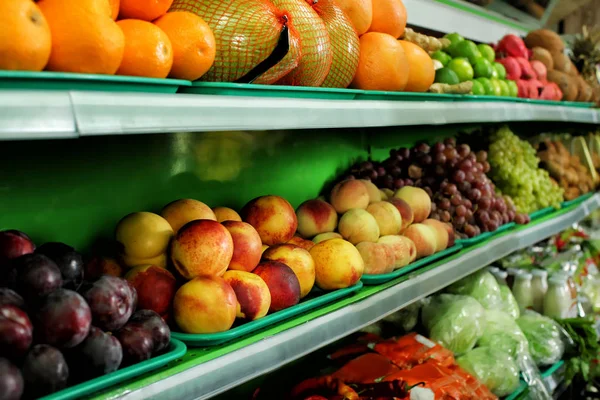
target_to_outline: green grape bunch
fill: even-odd
[[[552,180],[546,170],[539,168],[539,159],[534,148],[526,141],[519,139],[507,126],[503,126],[492,135],[488,155],[488,159],[491,167],[490,175],[496,186],[504,195],[508,195],[513,200],[518,212],[529,213],[551,206],[559,209],[564,193],[557,183]]]

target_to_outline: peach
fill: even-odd
[[[376,220],[370,213],[363,209],[351,209],[342,215],[338,226],[338,230],[342,237],[353,244],[356,244],[365,241],[372,242],[376,242],[380,235],[380,230]]]
[[[405,237],[397,235],[387,235],[379,238],[378,243],[386,245],[392,249],[394,254],[394,262],[393,269],[401,268],[407,265],[416,258],[416,249],[414,243]]]
[[[335,238],[338,238],[343,239],[343,238],[339,233],[335,232],[329,232],[327,233],[323,233],[316,236],[312,239],[313,243],[317,244],[323,241]]]
[[[176,233],[186,224],[190,221],[204,219],[216,221],[216,216],[210,207],[199,201],[192,199],[179,199],[168,204],[162,209],[161,214],[169,223],[173,229],[174,232]]]
[[[427,219],[423,221],[423,224],[427,225],[433,228],[436,238],[436,252],[442,251],[447,248],[449,239],[449,235],[446,227],[444,223],[440,221],[433,219]]]
[[[325,201],[316,199],[306,201],[300,205],[296,211],[298,222],[298,233],[305,238],[311,238],[321,233],[332,232],[336,229],[338,218],[336,211],[333,206]]]
[[[409,225],[413,223],[414,216],[412,209],[408,203],[403,200],[398,198],[390,197],[387,201],[395,206],[399,212],[401,216],[402,223],[401,227],[400,232],[403,232]]]
[[[288,201],[281,197],[272,195],[269,195],[256,198],[247,203],[242,210],[241,214],[244,221],[250,223],[258,232],[263,243],[270,246],[275,244],[284,243],[291,239],[295,234],[298,224],[297,218],[294,209]]]
[[[261,248],[261,255],[270,247],[267,245],[263,244]]]
[[[362,242],[355,245],[361,256],[364,263],[364,274],[383,274],[389,272],[390,265],[389,264],[389,254],[388,252],[389,246],[384,244],[368,242]]]
[[[313,247],[315,243],[313,241],[304,239],[298,236],[295,236],[286,243],[291,244],[292,244],[300,247],[308,251]]]
[[[229,330],[235,321],[238,303],[234,290],[223,278],[216,276],[210,277],[197,277],[181,286],[174,296],[173,303],[173,316],[178,326],[183,332],[193,334],[200,334],[221,332]]]
[[[368,190],[365,184],[359,180],[347,180],[340,182],[334,186],[330,194],[330,201],[332,205],[338,213],[342,214],[351,209],[357,208],[360,209],[366,209],[370,199]]]
[[[300,298],[304,297],[310,292],[314,285],[315,279],[315,268],[314,261],[308,251],[298,246],[289,243],[272,246],[263,253],[263,259],[265,260],[278,261],[290,267],[296,275],[300,284],[301,291]]]
[[[349,287],[355,284],[359,281],[363,274],[365,266],[361,255],[357,248],[349,242],[345,240],[337,238],[323,241],[317,244],[311,249],[310,253],[315,263],[316,286],[324,290],[334,290]]]
[[[242,220],[239,214],[234,210],[230,208],[226,207],[216,207],[211,210],[214,212],[217,222],[221,223],[228,220],[233,221],[242,221]]]
[[[380,194],[382,202],[383,201],[384,201],[388,199],[389,197],[387,193],[381,189],[379,189]]]
[[[271,296],[271,304],[269,310],[273,312],[282,310],[298,304],[300,299],[301,289],[299,281],[293,270],[285,264],[280,262],[268,260],[263,260],[253,272],[264,280],[269,289]]]
[[[120,243],[124,254],[143,259],[155,257],[166,252],[170,241],[173,236],[173,230],[169,222],[162,217],[156,214],[148,212],[137,212],[128,215],[119,221],[116,227],[115,234],[116,241]]]
[[[403,234],[414,242],[417,252],[417,258],[422,258],[433,254],[436,250],[436,235],[434,229],[430,226],[420,223],[413,224],[407,228]]]
[[[388,273],[394,271],[395,267],[396,260],[396,256],[395,251],[393,247],[385,244],[384,243],[380,243],[378,244],[382,244],[386,255],[386,269],[385,273]]]
[[[453,226],[449,223],[442,222],[442,223],[448,234],[448,241],[447,248],[454,246],[455,242],[455,232]]]
[[[86,279],[91,281],[99,278],[103,275],[109,275],[119,277],[121,277],[123,273],[123,269],[119,263],[115,259],[107,257],[94,257],[86,263],[85,268],[85,273],[84,275]]]
[[[420,223],[429,217],[431,210],[431,199],[425,190],[417,187],[405,186],[398,190],[394,195],[395,198],[399,198],[407,202],[410,206],[414,215],[413,222],[416,223]]]
[[[249,272],[231,270],[226,272],[223,276],[226,282],[230,284],[235,293],[238,303],[237,317],[252,321],[263,317],[268,313],[271,303],[271,295],[268,287],[262,278],[255,274]]]
[[[132,268],[125,276],[125,279],[136,289],[138,301],[136,306],[140,309],[146,309],[154,311],[162,316],[166,315],[170,309],[175,292],[176,286],[176,282],[175,278],[168,270],[151,265],[145,265]]]
[[[234,247],[232,236],[226,228],[218,222],[210,220],[195,220],[183,226],[172,241],[170,254],[173,265],[184,278],[191,279],[200,276],[222,276],[225,272],[231,261],[233,255]]]
[[[369,180],[361,180],[363,179],[359,180],[366,186],[369,197],[369,204],[381,201],[382,200],[382,196],[379,190],[375,184],[374,184]]]
[[[233,270],[237,270],[251,272],[257,266],[260,261],[262,252],[262,243],[259,235],[252,225],[241,221],[237,221],[228,220],[221,224],[230,232],[233,242],[233,255],[229,264],[228,269]]]
[[[167,253],[162,253],[157,256],[150,258],[145,259],[133,257],[128,255],[121,255],[121,260],[124,265],[131,268],[136,266],[143,265],[153,265],[157,266],[161,268],[167,268]]]
[[[402,226],[402,218],[400,213],[394,205],[385,201],[381,201],[370,204],[367,208],[367,211],[374,217],[379,227],[380,235],[393,235],[398,234]]]
[[[383,188],[385,189],[381,189],[382,192],[386,194],[387,199],[389,199],[393,198],[394,194],[394,191],[388,188]],[[383,201],[383,198],[382,199]]]

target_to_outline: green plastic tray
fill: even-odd
[[[550,214],[557,210],[553,207],[548,207],[541,209],[529,214],[531,221],[535,220]]]
[[[191,86],[191,81],[170,79],[162,79],[127,76],[50,72],[8,71],[0,71],[0,89],[37,90],[68,90],[91,91],[132,92],[176,93],[180,86]]]
[[[462,239],[461,238],[455,242],[460,244],[464,247],[469,247],[480,243],[492,237],[500,234],[508,230],[513,228],[516,224],[513,222],[509,222],[509,223],[501,225],[498,229],[493,232],[485,232],[472,238]]]
[[[459,95],[447,94],[425,93],[409,92],[378,91],[363,91],[355,96],[355,100],[376,100],[399,101],[433,101],[448,102],[455,101]]]
[[[569,207],[573,205],[579,204],[593,196],[594,192],[590,192],[569,201],[565,201],[561,203],[561,207],[564,208]]]
[[[261,329],[275,324],[279,322],[296,316],[300,314],[347,296],[359,290],[364,285],[360,281],[353,286],[328,292],[324,292],[315,287],[309,295],[311,299],[306,299],[294,306],[271,314],[257,320],[236,325],[228,331],[208,334],[190,334],[171,331],[172,337],[176,338],[186,343],[187,345],[196,347],[213,346],[237,339],[243,336]]]
[[[543,100],[535,99],[517,98],[516,100],[519,102],[534,104],[553,106],[563,106],[581,108],[591,108],[595,106],[595,103],[587,102],[581,102],[559,101]]]
[[[172,338],[168,349],[162,354],[145,361],[135,364],[105,375],[90,380],[62,390],[41,398],[39,400],[65,400],[78,399],[98,391],[125,381],[161,367],[172,361],[185,355],[187,348],[183,342]]]
[[[184,86],[180,88],[180,92],[187,93],[210,95],[239,96],[265,97],[304,98],[339,100],[350,100],[354,99],[356,95],[364,91],[351,89],[328,88],[316,87],[304,87],[273,85],[246,84],[219,82],[201,82],[195,81],[189,86]]]
[[[462,248],[462,244],[456,244],[451,247],[427,257],[423,258],[397,270],[386,274],[367,274],[362,276],[361,281],[366,285],[377,285],[382,284],[409,273],[417,269],[440,259],[444,257],[457,252]]]
[[[476,95],[467,94],[463,95],[457,95],[457,101],[465,101],[486,102],[514,102],[518,99],[514,97],[503,96],[481,95]]]

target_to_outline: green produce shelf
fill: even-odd
[[[233,342],[209,348],[190,349],[184,357],[160,369],[96,394],[93,398],[160,399],[170,398],[187,399],[207,399],[275,369],[344,337],[421,298],[425,297],[515,251],[531,245],[565,229],[600,207],[600,194],[595,194],[583,202],[564,208],[524,226],[519,226],[407,275],[377,286],[364,287],[354,294],[338,301],[264,329]]]

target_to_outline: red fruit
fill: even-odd
[[[528,98],[529,94],[529,87],[527,83],[527,81],[520,79],[518,80],[516,80],[516,81],[518,88],[518,97],[521,98]]]
[[[26,313],[19,308],[13,305],[5,304],[0,307],[0,356],[12,358],[17,358],[24,356],[32,342],[32,336],[33,328],[30,320]]]
[[[539,99],[545,100],[558,101],[562,100],[562,92],[556,83],[551,82],[547,82],[543,87],[540,94]]]
[[[547,79],[547,70],[546,66],[540,61],[538,60],[534,60],[529,62],[536,75],[538,80],[542,81],[546,81]]]
[[[523,40],[519,37],[513,34],[509,34],[504,37],[498,44],[497,48],[497,52],[503,53],[507,56],[527,58],[529,57],[528,50]]]
[[[35,249],[35,246],[29,237],[25,234],[16,230],[7,230],[5,231],[0,231],[0,265],[1,265],[8,260],[14,259],[23,255],[32,253]]]
[[[530,79],[534,79],[536,78],[536,74],[531,65],[529,61],[525,58],[516,58],[516,59],[520,66],[522,71],[521,78],[526,80]]]
[[[528,89],[528,98],[533,99],[538,99],[539,97],[539,89],[544,86],[538,80],[534,79],[527,81]]]
[[[522,71],[518,61],[513,57],[506,57],[506,58],[495,60],[504,66],[506,70],[506,78],[512,80],[516,80],[521,78]]]

